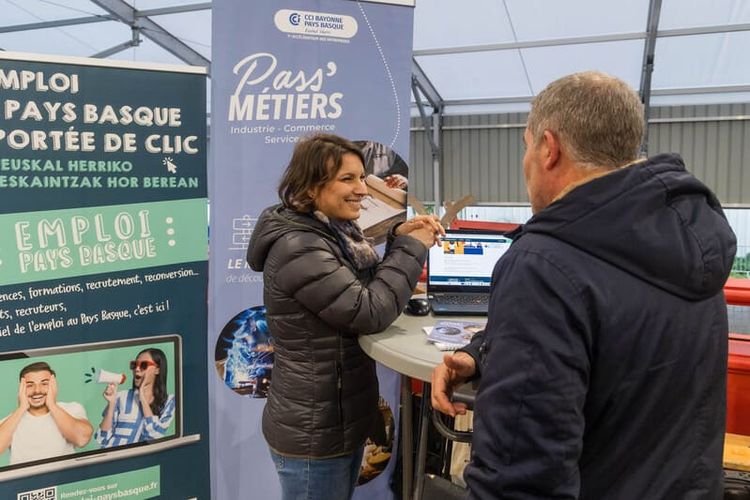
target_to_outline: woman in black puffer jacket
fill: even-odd
[[[434,216],[419,216],[392,229],[388,246],[382,261],[354,221],[359,217],[362,200],[367,194],[362,154],[355,144],[337,136],[320,134],[299,142],[278,188],[282,204],[265,210],[256,224],[248,250],[248,262],[253,269],[264,273],[264,301],[275,354],[272,384],[263,417],[263,432],[280,476],[283,499],[350,499],[358,476],[364,443],[378,419],[378,385],[374,363],[360,348],[356,337],[381,331],[397,318],[408,300],[420,274],[428,249],[444,231]]]

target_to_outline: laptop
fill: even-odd
[[[487,315],[492,273],[496,262],[510,247],[512,240],[500,232],[486,230],[447,230],[440,245],[433,246],[429,251],[427,269],[427,298],[435,315]]]

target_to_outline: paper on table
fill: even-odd
[[[454,320],[450,321],[442,320],[436,323],[431,331],[428,335],[428,340],[435,342],[451,344],[465,345],[469,343],[476,332],[483,330],[486,324],[470,321],[464,321]]]
[[[454,351],[463,347],[463,345],[443,342],[439,342],[432,341],[428,338],[427,340],[436,347],[439,351]],[[423,331],[429,336],[429,335],[434,327],[428,326],[423,327]]]

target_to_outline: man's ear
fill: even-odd
[[[544,130],[542,140],[543,152],[543,167],[547,170],[552,170],[559,164],[560,156],[560,143],[556,135],[551,130]]]

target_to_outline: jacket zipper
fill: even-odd
[[[338,353],[339,359],[336,364],[337,376],[338,406],[339,416],[339,420],[342,426],[344,426],[343,403],[343,391],[342,368],[342,364],[341,360],[343,356],[343,347],[342,338],[340,334],[338,336],[339,351]]]
[[[336,362],[337,380],[338,404],[339,420],[343,427],[343,421],[344,421],[343,417],[342,390],[342,369],[340,363]]]

